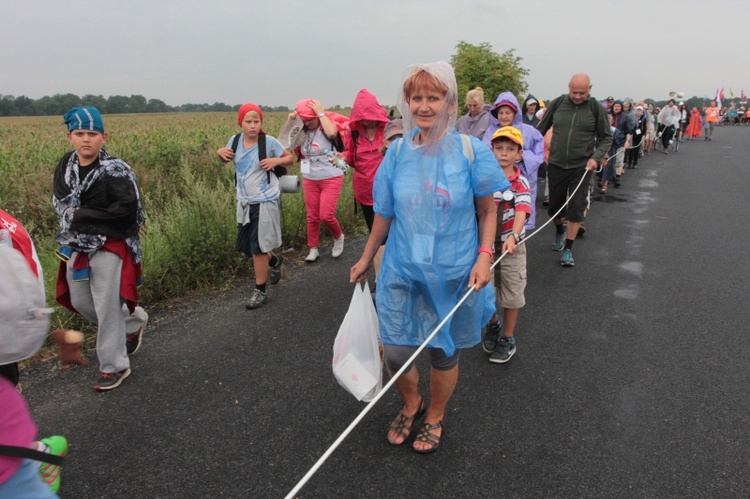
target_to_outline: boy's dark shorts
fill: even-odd
[[[238,224],[238,232],[236,242],[235,249],[242,252],[248,256],[255,254],[263,254],[259,244],[258,233],[259,223],[260,203],[249,205],[249,214],[250,222],[244,225]]]
[[[586,175],[587,179],[583,182],[563,212],[559,216],[564,216],[569,222],[584,222],[584,211],[588,206],[588,199],[589,193],[588,184],[591,178],[592,172],[587,171],[585,166],[569,169],[563,169],[551,163],[548,167],[548,176],[550,205],[548,211],[550,217],[554,216],[566,202],[569,192],[572,192],[580,182],[582,176]]]

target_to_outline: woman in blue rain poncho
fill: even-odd
[[[373,228],[361,259],[351,268],[351,282],[363,281],[382,240],[388,237],[377,285],[377,306],[386,365],[391,375],[399,370],[472,285],[476,289],[428,345],[431,361],[429,410],[418,391],[419,373],[413,364],[395,383],[404,401],[403,409],[389,427],[388,441],[395,446],[406,441],[421,415],[426,416],[412,447],[417,452],[431,452],[438,448],[443,430],[442,421],[445,409],[457,383],[460,349],[472,347],[480,341],[480,329],[494,310],[493,289],[488,286],[497,216],[492,193],[508,189],[509,185],[491,151],[473,137],[462,136],[454,130],[457,106],[457,85],[452,67],[446,61],[409,68],[400,92],[399,104],[404,126],[404,137],[390,147],[376,175],[373,194],[375,216]]]

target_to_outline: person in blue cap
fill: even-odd
[[[92,107],[75,107],[64,115],[68,138],[75,150],[65,154],[56,167],[53,184],[53,203],[59,217],[60,229],[56,236],[57,254],[61,261],[58,273],[56,298],[60,304],[96,323],[98,327],[96,348],[101,372],[94,389],[100,391],[115,389],[131,373],[129,356],[138,350],[149,315],[138,305],[137,287],[140,283],[142,258],[139,231],[145,220],[134,172],[124,161],[110,156],[103,148],[108,137],[99,111]]]

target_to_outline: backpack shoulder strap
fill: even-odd
[[[236,153],[237,149],[239,145],[239,141],[242,135],[241,132],[240,134],[236,134],[233,138],[231,147],[232,151]],[[234,177],[234,182],[235,188],[237,185],[237,175],[235,170]]]
[[[469,136],[465,134],[461,134],[462,145],[462,149],[463,155],[469,160],[469,164],[473,163],[475,158],[474,154],[474,150]]]
[[[556,99],[552,110],[553,114],[558,109],[562,102],[565,96],[565,94],[563,94]]]
[[[233,138],[232,145],[231,147],[232,151],[236,153],[239,143],[240,137],[241,139],[242,134],[240,133],[241,134],[236,134]]]
[[[599,116],[599,107],[601,106],[596,105],[599,103],[593,98],[589,98],[592,112],[596,121],[598,122]]]
[[[258,140],[258,158],[259,162],[267,158],[267,152],[266,133],[259,133]],[[270,171],[267,171],[267,180],[270,185],[271,180]]]
[[[336,152],[341,152],[345,151],[345,145],[343,141],[343,139],[341,135],[341,132],[337,132],[336,137],[333,139],[328,138]]]
[[[267,158],[267,154],[266,133],[259,133],[258,142],[258,157],[260,161]]]

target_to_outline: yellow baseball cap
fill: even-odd
[[[516,128],[512,126],[506,126],[498,129],[492,136],[491,142],[494,142],[497,138],[504,137],[509,139],[517,144],[523,148],[523,136],[521,132]]]

